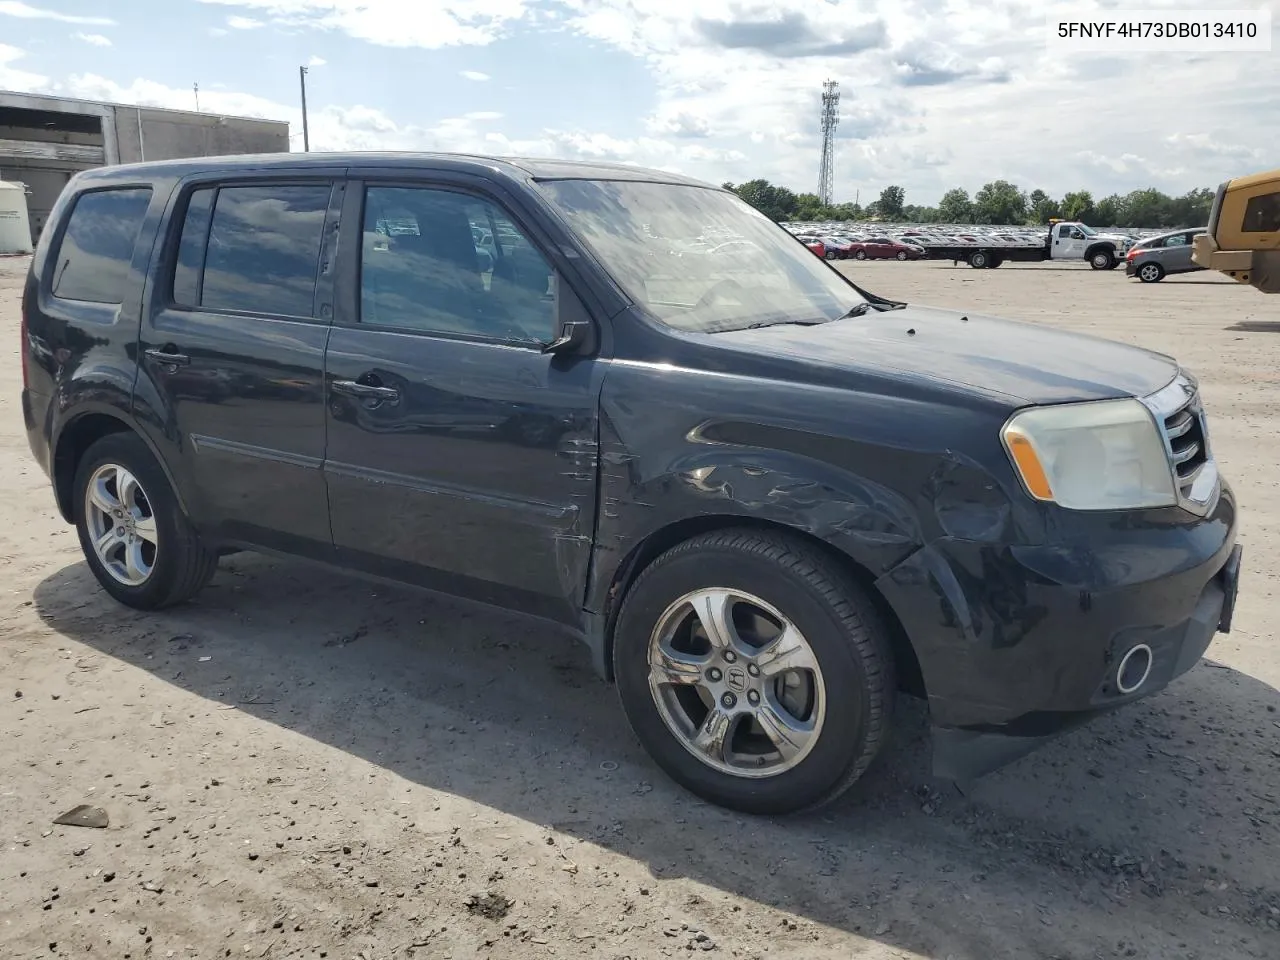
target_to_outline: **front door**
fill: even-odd
[[[1051,251],[1051,259],[1083,259],[1085,247],[1085,235],[1077,226],[1070,224],[1059,224],[1054,227],[1055,234]]]
[[[349,185],[342,240],[344,289],[326,358],[328,441],[325,469],[335,547],[347,563],[381,574],[574,623],[581,607],[592,538],[596,497],[596,424],[602,362],[541,353],[541,346],[552,339],[557,296],[569,296],[537,236],[494,198],[447,182],[371,182]]]
[[[326,493],[321,473],[325,444],[323,358],[332,310],[330,264],[342,189],[332,178],[302,180],[188,184],[180,193],[170,219],[172,240],[157,276],[141,338],[142,375],[136,393],[151,393],[167,421],[162,428],[182,448],[181,467],[200,525],[214,536],[325,558],[332,553]]]

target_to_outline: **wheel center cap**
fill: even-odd
[[[740,693],[746,690],[748,685],[748,680],[746,672],[741,667],[732,667],[725,672],[725,681],[726,685],[729,689]]]

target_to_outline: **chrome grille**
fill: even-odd
[[[1161,427],[1180,506],[1202,516],[1213,508],[1221,488],[1221,480],[1213,457],[1197,383],[1189,374],[1181,372],[1166,387],[1143,399]]]
[[[1182,497],[1187,498],[1191,496],[1196,479],[1204,469],[1208,459],[1203,414],[1197,393],[1188,404],[1163,420],[1177,486]]]

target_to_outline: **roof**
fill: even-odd
[[[281,172],[358,167],[397,170],[435,170],[503,177],[518,181],[579,179],[654,182],[709,187],[708,183],[678,174],[625,164],[588,161],[572,161],[549,158],[524,158],[445,153],[409,152],[311,152],[263,154],[191,158],[119,165],[95,170],[88,175],[91,179],[122,180],[148,175],[181,177],[196,173],[244,170]]]

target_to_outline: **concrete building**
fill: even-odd
[[[216,114],[145,107],[0,91],[0,180],[25,182],[33,243],[38,238],[54,202],[69,179],[79,171],[102,165],[190,157],[290,151],[288,122],[224,116]]]

